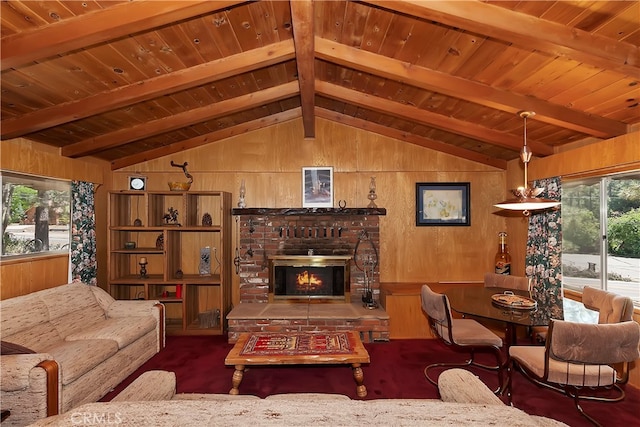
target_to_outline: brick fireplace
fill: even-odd
[[[383,309],[364,304],[372,299],[378,302],[379,288],[379,217],[386,214],[386,210],[381,208],[336,209],[322,208],[274,209],[249,208],[232,210],[239,224],[238,256],[236,261],[240,282],[240,304],[228,314],[229,341],[234,342],[240,333],[250,331],[283,331],[358,330],[365,341],[388,340],[388,317]],[[293,300],[287,299],[280,301],[270,298],[270,285],[273,261],[288,258],[300,260],[343,259],[347,269],[348,285],[350,302]]]

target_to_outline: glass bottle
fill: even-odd
[[[499,239],[498,251],[495,256],[495,274],[510,275],[511,257],[509,253],[508,248],[506,241],[507,233],[505,232],[498,233]]]

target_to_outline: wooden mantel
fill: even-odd
[[[279,215],[283,216],[306,215],[361,215],[365,216],[370,215],[377,215],[382,216],[386,215],[386,208],[232,208],[232,215],[255,215],[268,216]]]

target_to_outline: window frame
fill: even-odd
[[[0,186],[4,191],[4,185],[8,182],[17,185],[23,185],[27,187],[44,189],[44,191],[53,190],[67,192],[66,206],[61,215],[68,217],[66,237],[66,242],[61,244],[60,248],[23,253],[4,254],[4,230],[0,230],[0,262],[2,263],[26,259],[42,258],[56,256],[64,256],[69,254],[71,250],[72,206],[71,181],[63,179],[37,175],[3,169],[0,169]],[[2,213],[4,216],[4,199],[3,197],[2,208]],[[48,235],[50,235],[51,229],[49,224]],[[35,232],[32,240],[35,240]]]
[[[609,290],[609,255],[609,238],[608,234],[609,210],[609,186],[612,181],[617,178],[623,178],[626,176],[639,176],[640,170],[632,169],[611,174],[601,175],[593,175],[571,178],[567,178],[563,184],[563,194],[568,183],[580,185],[592,185],[597,184],[599,191],[599,216],[598,220],[599,230],[599,258],[600,266],[599,289]],[[565,264],[563,260],[563,278],[562,285],[564,289],[581,293],[584,285],[572,285],[565,282]],[[635,307],[640,307],[640,281],[639,284],[639,295],[632,297]],[[563,217],[563,224],[568,219]],[[563,234],[563,246],[564,244],[564,232]]]

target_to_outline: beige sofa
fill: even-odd
[[[164,345],[164,306],[157,301],[117,301],[100,288],[80,283],[71,283],[54,288],[0,301],[0,336],[3,343],[0,368],[0,403],[2,411],[11,411],[3,425],[26,425],[38,419],[64,412],[84,403],[97,401],[161,349]]]
[[[566,425],[553,419],[529,415],[522,411],[504,404],[476,377],[470,372],[462,369],[452,369],[441,373],[438,382],[441,399],[400,399],[352,400],[348,396],[332,394],[302,393],[273,395],[263,399],[248,395],[200,394],[175,394],[175,376],[172,372],[152,371],[144,373],[110,402],[85,404],[66,413],[39,421],[33,426],[93,426],[100,425],[173,427],[178,426],[354,426],[463,426],[467,427],[496,425],[513,426],[557,427]]]

